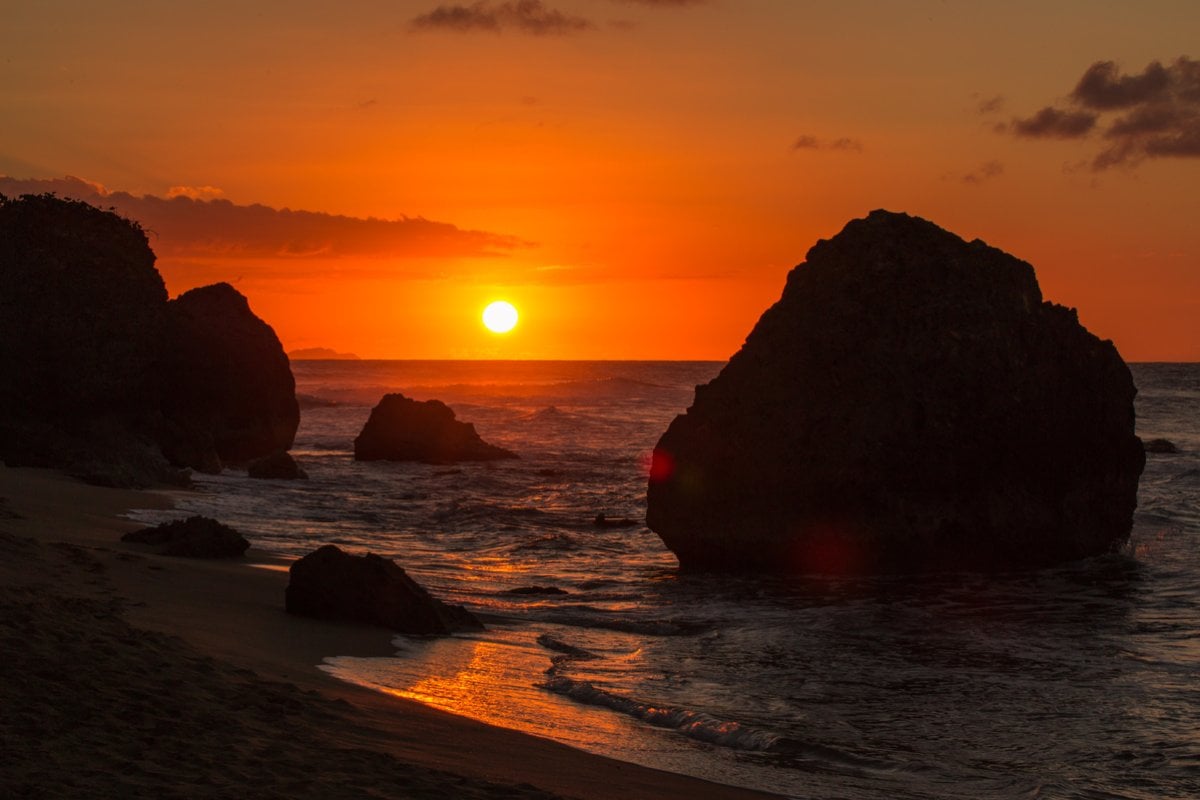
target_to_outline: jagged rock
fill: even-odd
[[[1111,342],[1098,340],[1078,323],[1074,310],[1044,302],[1031,266],[977,240],[970,244],[918,217],[877,211],[810,249],[805,263],[791,270],[781,299],[764,313],[742,348],[712,382],[697,389],[693,406],[673,421],[658,443],[651,468],[647,521],[687,569],[807,572],[1006,568],[1059,562],[1114,551],[1128,538],[1145,454],[1134,432],[1133,378]]]
[[[407,634],[445,634],[459,630],[477,630],[483,627],[472,614],[460,606],[447,604],[435,598],[413,580],[394,562],[373,554],[357,556],[346,553],[334,545],[325,545],[293,563],[285,596],[285,606],[288,613],[325,619],[354,621],[377,625]]]
[[[127,533],[120,538],[124,541],[152,545],[158,548],[159,553],[165,555],[198,558],[233,558],[242,556],[251,544],[237,531],[211,518],[197,515],[181,520],[177,520]]]
[[[207,471],[218,471],[223,465],[237,465],[290,448],[300,419],[291,366],[273,329],[252,312],[245,297],[227,283],[221,283],[192,290],[171,301],[168,306],[173,334],[173,356],[168,367],[169,392],[163,404],[169,425],[162,438],[164,452],[175,463]]]
[[[259,479],[306,480],[309,476],[297,463],[291,455],[285,451],[280,451],[273,454],[251,462],[247,466],[248,477]]]
[[[1172,441],[1162,438],[1156,438],[1144,442],[1144,449],[1146,453],[1165,454],[1176,454],[1180,452],[1178,448]]]
[[[354,442],[355,460],[414,461],[435,464],[445,464],[463,461],[485,461],[517,458],[516,454],[483,441],[476,432],[473,424],[457,421],[453,410],[438,400],[417,401],[398,394],[386,394],[371,412],[363,429]]]

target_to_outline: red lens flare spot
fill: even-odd
[[[649,480],[655,482],[660,482],[668,479],[675,473],[675,463],[673,457],[665,451],[660,449],[655,449],[651,455],[649,460],[648,471]]]
[[[800,540],[793,555],[800,572],[835,576],[840,575],[852,575],[860,573],[867,561],[861,540],[848,526],[826,523],[812,527]]]

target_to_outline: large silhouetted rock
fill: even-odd
[[[713,381],[697,388],[694,403],[661,437],[652,463],[647,521],[687,569],[804,572],[951,569],[993,569],[1053,563],[1112,551],[1127,540],[1145,456],[1134,433],[1133,386],[1130,372],[1111,343],[1095,338],[1078,323],[1075,311],[1043,301],[1032,266],[978,241],[968,243],[925,220],[878,210],[810,249],[805,263],[791,270],[781,299],[764,313],[741,349]]]
[[[223,465],[242,464],[290,448],[299,422],[299,410],[289,361],[272,328],[251,312],[247,299],[229,284],[222,283],[191,290],[168,304],[175,348],[168,368],[169,390],[163,406],[171,426],[163,434],[163,450],[174,463],[217,472]]]
[[[385,395],[371,413],[363,429],[354,442],[355,460],[378,460],[415,461],[434,464],[443,464],[464,461],[484,461],[517,458],[513,452],[485,443],[478,435],[473,424],[457,421],[453,410],[438,400],[417,401],[396,393]]]
[[[447,604],[433,597],[392,561],[373,554],[354,556],[333,545],[325,545],[293,563],[285,596],[285,606],[288,613],[325,619],[354,621],[383,626],[399,632],[413,634],[444,634],[459,630],[475,630],[483,628],[479,621],[461,606]]]
[[[195,290],[171,304],[140,225],[81,202],[44,195],[25,195],[16,199],[0,198],[0,459],[10,464],[61,467],[99,483],[134,486],[182,478],[174,466],[216,470],[226,461],[238,463],[285,449],[291,442],[299,417],[289,365],[272,330],[250,312],[244,298],[226,284]]]
[[[122,482],[116,473],[166,470],[166,465],[149,441],[132,433],[156,410],[167,294],[144,233],[137,224],[86,204],[45,195],[27,195],[13,200],[0,196],[0,458],[12,465],[68,467],[87,474],[113,472],[113,482]]]

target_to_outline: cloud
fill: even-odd
[[[826,150],[856,152],[860,153],[864,150],[860,140],[848,137],[842,137],[831,140],[823,140],[811,134],[802,134],[792,143],[791,150]]]
[[[976,109],[978,113],[983,115],[997,113],[1003,109],[1005,102],[1005,98],[1001,95],[996,95],[989,98],[978,101]]]
[[[217,187],[207,186],[208,185],[198,187],[181,185],[182,186],[173,186],[168,189],[167,198],[186,197],[193,199],[211,199],[223,196],[225,192]]]
[[[978,185],[998,176],[1004,173],[1004,167],[1002,163],[996,160],[986,162],[976,169],[971,172],[959,176],[959,180],[964,183],[970,185]]]
[[[159,256],[217,259],[298,259],[350,257],[376,259],[436,258],[502,255],[532,244],[507,235],[461,229],[449,223],[406,217],[391,220],[343,216],[319,212],[272,208],[261,204],[239,205],[224,199],[198,199],[182,192],[166,198],[152,195],[137,196],[72,177],[47,180],[23,180],[0,176],[0,193],[10,196],[51,192],[113,210],[140,223],[149,234],[152,246]]]
[[[1024,119],[1015,118],[1012,122],[1012,130],[1016,135],[1031,138],[1079,138],[1087,135],[1096,124],[1097,118],[1094,113],[1063,110],[1047,106],[1032,116]]]
[[[461,33],[488,31],[497,33],[510,29],[537,36],[568,35],[585,31],[596,26],[586,18],[571,15],[546,6],[539,0],[512,0],[497,3],[480,0],[469,5],[440,5],[431,11],[415,17],[409,25],[415,31],[433,31],[440,30]]]
[[[1013,119],[1011,124],[997,128],[1028,138],[1089,138],[1095,131],[1100,134],[1101,150],[1090,159],[1091,170],[1100,171],[1119,165],[1132,167],[1147,159],[1200,157],[1200,62],[1183,56],[1166,66],[1157,61],[1151,62],[1138,74],[1124,74],[1114,61],[1100,61],[1089,66],[1061,106],[1047,106],[1028,119]]]
[[[1115,61],[1096,62],[1089,67],[1071,94],[1073,100],[1086,107],[1099,110],[1126,108],[1161,98],[1168,90],[1171,80],[1169,72],[1158,62],[1151,62],[1140,75],[1121,75]]]

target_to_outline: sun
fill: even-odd
[[[505,301],[495,301],[487,306],[483,311],[482,318],[484,326],[494,333],[507,333],[514,328],[518,320],[518,313],[516,308],[511,304]]]

